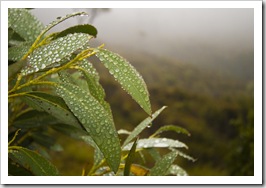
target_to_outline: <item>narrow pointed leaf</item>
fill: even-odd
[[[73,33],[71,34],[76,33],[85,33],[90,35],[96,37],[97,33],[97,29],[93,26],[89,24],[85,24],[83,25],[78,25],[71,27],[67,28],[66,30],[62,31],[55,36],[55,38],[58,38],[66,36],[68,34]]]
[[[117,133],[115,129],[114,123],[109,114],[95,98],[91,95],[78,87],[77,86],[65,83],[61,83],[57,88],[57,93],[63,98],[70,109],[83,125],[99,148],[104,155],[108,164],[115,173],[117,171],[120,163],[121,151],[119,138]]]
[[[12,125],[15,127],[23,129],[28,129],[33,128],[50,125],[58,122],[58,120],[56,118],[45,112],[41,112],[36,110],[31,110],[22,114],[15,119]]]
[[[55,166],[53,165],[47,160],[39,154],[35,152],[25,148],[20,147],[16,147],[16,149],[13,149],[9,151],[9,157],[16,162],[25,168],[29,171],[31,171],[34,175],[41,176],[54,176],[58,175],[58,172]]]
[[[31,44],[27,42],[25,42],[21,43],[19,46],[15,46],[8,48],[8,60],[15,61],[19,61],[24,55],[25,54],[27,53],[31,46]]]
[[[139,124],[131,133],[127,138],[124,143],[122,147],[122,148],[130,142],[143,131],[146,127],[150,125],[153,120],[167,107],[165,106],[162,107],[162,108],[158,110],[154,113],[153,112],[152,117],[148,117]]]
[[[173,151],[163,156],[160,160],[155,163],[154,167],[150,170],[149,175],[152,176],[162,176],[167,175],[169,169],[172,164],[176,158],[177,156],[177,152],[175,151]]]
[[[22,75],[26,75],[32,73],[37,72],[44,69],[48,66],[54,63],[58,63],[66,57],[71,55],[72,53],[81,48],[89,41],[89,35],[81,33],[77,33],[73,34],[70,34],[64,37],[52,41],[48,44],[42,46],[33,51],[29,58],[28,59],[28,65],[21,71]]]
[[[158,150],[155,149],[157,148],[149,148],[147,149],[148,153],[152,156],[152,158],[156,161],[160,160],[161,156]]]
[[[159,128],[151,137],[153,137],[157,136],[163,132],[169,131],[173,131],[177,133],[182,133],[187,135],[190,136],[190,133],[185,129],[181,127],[173,125],[166,125],[164,126]]]
[[[96,51],[96,55],[104,65],[109,71],[111,75],[113,75],[116,80],[120,83],[122,87],[127,93],[131,95],[134,100],[143,108],[145,112],[151,115],[152,112],[150,103],[148,90],[146,85],[142,77],[130,63],[119,55],[115,53],[109,51],[105,49],[97,49]]]
[[[54,21],[53,21],[46,26],[38,37],[40,38],[48,31],[55,26],[64,21],[72,17],[79,16],[88,16],[88,14],[84,12],[79,12],[75,13],[69,14],[63,17],[59,17]]]
[[[10,78],[16,75],[26,64],[27,63],[26,60],[22,60],[24,61],[19,61],[8,66],[8,78]]]
[[[141,139],[139,140],[137,145],[137,149],[154,148],[154,147],[163,148],[188,148],[184,143],[177,140],[170,139],[164,138],[149,138],[147,139]],[[122,149],[125,150],[129,150],[132,146],[133,143],[132,142],[128,144]]]
[[[124,176],[128,176],[130,175],[130,171],[131,165],[133,162],[135,155],[137,143],[138,139],[136,139],[131,148],[129,152],[125,163],[124,172]]]
[[[99,82],[99,76],[96,69],[93,66],[89,61],[85,60],[83,60],[80,65],[79,70],[81,71],[87,82],[88,88],[91,94],[106,110],[110,115],[112,117],[111,109],[109,104],[105,101],[105,94],[104,90]]]
[[[31,14],[29,10],[17,8],[10,8],[8,12],[8,26],[10,27],[23,38],[26,40],[24,41],[34,42],[34,41],[38,36],[40,34],[44,27],[40,21],[35,17]]]
[[[197,160],[192,157],[188,155],[181,151],[174,148],[171,150],[174,150],[178,152],[178,155],[191,161],[194,162]]]
[[[64,123],[68,124],[81,128],[81,126],[77,119],[68,108],[62,98],[47,93],[37,92],[29,92],[22,97],[26,103],[35,109],[39,110],[40,111],[44,111],[50,114],[60,120]]]
[[[188,176],[187,172],[183,169],[177,165],[171,165],[167,173],[168,174],[178,176]]]

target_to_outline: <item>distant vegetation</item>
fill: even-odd
[[[160,126],[164,124],[172,123],[183,127],[190,131],[191,137],[181,137],[188,145],[190,149],[189,154],[197,158],[196,164],[181,159],[181,166],[185,168],[190,175],[254,175],[253,166],[254,162],[253,149],[253,135],[254,119],[253,112],[254,108],[253,83],[253,78],[249,79],[253,72],[253,62],[246,63],[244,72],[238,71],[237,76],[221,71],[213,71],[204,69],[195,65],[181,63],[172,60],[139,54],[135,56],[128,52],[127,56],[125,52],[122,56],[131,57],[130,61],[143,76],[148,86],[151,96],[151,101],[155,109],[163,104],[169,106],[154,123],[150,130],[152,132]],[[108,74],[104,74],[105,70],[101,65],[96,67],[103,72],[100,80],[106,90],[107,96],[113,110],[115,120],[117,124],[133,128],[132,126],[145,116],[131,98],[126,95],[119,87],[116,83],[112,82],[109,78]],[[175,137],[175,135],[170,133],[165,136]],[[250,69],[246,69],[249,65]]]

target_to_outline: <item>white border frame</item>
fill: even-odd
[[[262,184],[262,99],[262,1],[64,1],[66,2],[58,1],[1,1],[1,133],[1,184],[162,184],[246,184]],[[254,157],[254,176],[199,176],[177,177],[170,176],[162,177],[120,177],[93,177],[83,176],[67,177],[63,176],[51,177],[43,177],[39,176],[35,177],[18,177],[8,176],[8,152],[8,140],[7,136],[8,120],[8,110],[7,94],[8,88],[7,80],[8,76],[8,68],[6,63],[8,59],[8,49],[5,47],[8,46],[7,28],[8,18],[8,8],[83,8],[87,6],[93,8],[253,8],[254,10],[254,118]]]

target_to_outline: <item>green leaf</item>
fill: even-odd
[[[131,165],[132,164],[135,157],[136,148],[138,139],[136,139],[131,148],[129,152],[125,163],[124,172],[124,176],[128,176],[130,175],[130,171]]]
[[[66,57],[71,55],[72,53],[81,48],[89,41],[89,35],[81,33],[73,33],[75,34],[70,34],[64,37],[52,41],[48,44],[42,46],[33,51],[29,58],[28,59],[28,65],[24,68],[21,70],[22,75],[27,75],[44,69],[48,66],[54,63],[58,63]]]
[[[68,34],[73,33],[71,34],[76,33],[85,33],[95,37],[95,39],[97,34],[97,30],[94,26],[87,24],[83,25],[78,25],[71,27],[70,27],[65,30],[60,32],[61,33],[56,34],[55,38],[58,38],[66,36]]]
[[[188,176],[187,172],[183,169],[177,165],[171,165],[167,173],[168,174],[174,175],[177,176]]]
[[[112,119],[109,114],[97,100],[89,93],[82,90],[78,87],[74,85],[66,83],[61,83],[56,90],[58,94],[63,98],[70,109],[75,115],[83,125],[99,148],[104,155],[108,164],[115,173],[117,171],[120,163],[121,153],[120,142]]]
[[[195,162],[197,160],[192,157],[188,155],[183,152],[181,152],[181,151],[174,148],[172,148],[173,152],[174,150],[178,152],[178,155],[191,161]]]
[[[104,65],[109,71],[111,75],[113,75],[116,80],[120,83],[122,87],[127,93],[131,95],[134,100],[144,109],[144,111],[150,115],[152,114],[148,90],[146,85],[142,77],[130,63],[119,55],[115,53],[109,51],[105,49],[98,49],[94,51],[97,51],[96,55]]]
[[[148,153],[152,156],[152,158],[156,161],[160,160],[161,156],[158,150],[155,149],[157,148],[149,148],[147,149]]]
[[[185,129],[181,127],[173,125],[166,125],[162,127],[161,127],[152,135],[149,137],[154,137],[162,133],[162,132],[169,131],[173,131],[177,133],[182,133],[187,135],[190,136],[190,133]]]
[[[158,147],[159,148],[188,148],[184,143],[177,140],[170,139],[166,138],[149,138],[147,139],[141,139],[139,140],[137,145],[137,149],[150,148]],[[123,147],[123,150],[129,150],[132,146],[133,143],[132,142]]]
[[[41,176],[54,176],[58,175],[58,172],[55,166],[53,165],[47,160],[43,157],[37,153],[28,149],[21,147],[11,147],[13,148],[9,150],[9,156],[10,158],[18,163],[28,170],[32,172],[34,175]]]
[[[158,110],[154,113],[153,112],[152,117],[148,117],[139,124],[131,133],[127,138],[124,143],[122,147],[122,148],[130,142],[143,131],[146,127],[150,125],[153,120],[167,107],[165,106],[162,107],[162,108]]]
[[[19,46],[15,46],[8,48],[8,60],[15,61],[19,61],[23,56],[23,55],[27,53],[31,46],[31,44],[27,42],[25,42],[21,43]]]
[[[27,63],[27,61],[25,60],[21,61],[19,61],[8,66],[8,78],[10,78],[16,75]]]
[[[176,158],[177,156],[177,152],[175,151],[173,151],[163,156],[160,160],[156,162],[154,166],[150,171],[148,175],[153,176],[162,176],[167,175],[169,169],[172,164]]]
[[[13,126],[24,129],[34,128],[42,126],[45,126],[56,123],[58,121],[56,118],[45,112],[41,112],[36,110],[31,110],[24,113],[17,117],[13,123]]]
[[[59,17],[54,21],[53,21],[46,26],[43,30],[39,36],[40,39],[46,32],[47,32],[52,28],[62,22],[72,17],[79,16],[88,16],[88,14],[84,12],[79,12],[75,13],[69,14],[63,17]]]
[[[90,94],[106,109],[112,118],[112,114],[110,106],[104,99],[105,99],[105,94],[104,90],[100,84],[99,81],[99,76],[96,70],[90,62],[86,60],[82,60],[78,70],[80,70],[85,78],[87,82],[88,87]]]
[[[40,92],[30,92],[26,94],[21,98],[25,101],[25,102],[33,108],[40,111],[44,111],[55,117],[60,120],[61,120],[61,122],[75,126],[79,128],[81,128],[81,126],[77,119],[68,108],[65,103],[60,97],[46,93]]]
[[[29,171],[23,167],[11,160],[8,160],[8,175],[11,176],[32,176],[33,174]]]
[[[24,41],[34,42],[34,41],[38,36],[40,34],[44,27],[40,21],[30,13],[30,11],[25,9],[9,8],[8,15],[8,26],[10,27],[23,38],[26,40]]]

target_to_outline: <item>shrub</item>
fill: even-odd
[[[164,110],[165,106],[152,113],[148,90],[143,78],[129,62],[119,55],[104,48],[104,45],[92,47],[89,42],[97,36],[97,30],[94,26],[87,24],[74,26],[59,32],[47,34],[50,29],[71,17],[88,15],[83,12],[75,13],[58,18],[47,26],[43,26],[31,13],[29,9],[9,9],[8,16],[8,58],[9,62],[8,73],[9,90],[8,94],[9,136],[10,140],[8,144],[9,160],[9,175],[60,175],[56,167],[50,162],[48,154],[44,148],[48,150],[57,150],[61,148],[49,130],[57,131],[84,142],[94,148],[94,160],[91,169],[83,169],[83,175],[187,175],[186,171],[174,163],[178,155],[191,160],[195,160],[178,149],[187,148],[185,144],[177,140],[159,137],[161,133],[167,131],[189,134],[185,129],[172,125],[162,126],[148,138],[139,138],[139,134],[146,128],[150,126],[153,120]],[[91,56],[96,56],[120,85],[140,106],[147,114],[147,116],[132,132],[124,129],[116,131],[110,106],[105,100],[105,93],[99,81],[99,74],[90,61]],[[147,151],[156,163],[152,168],[135,163],[138,156],[145,162],[143,151]],[[158,148],[167,148],[169,152],[162,156]],[[122,143],[120,139],[121,134],[128,135]]]

